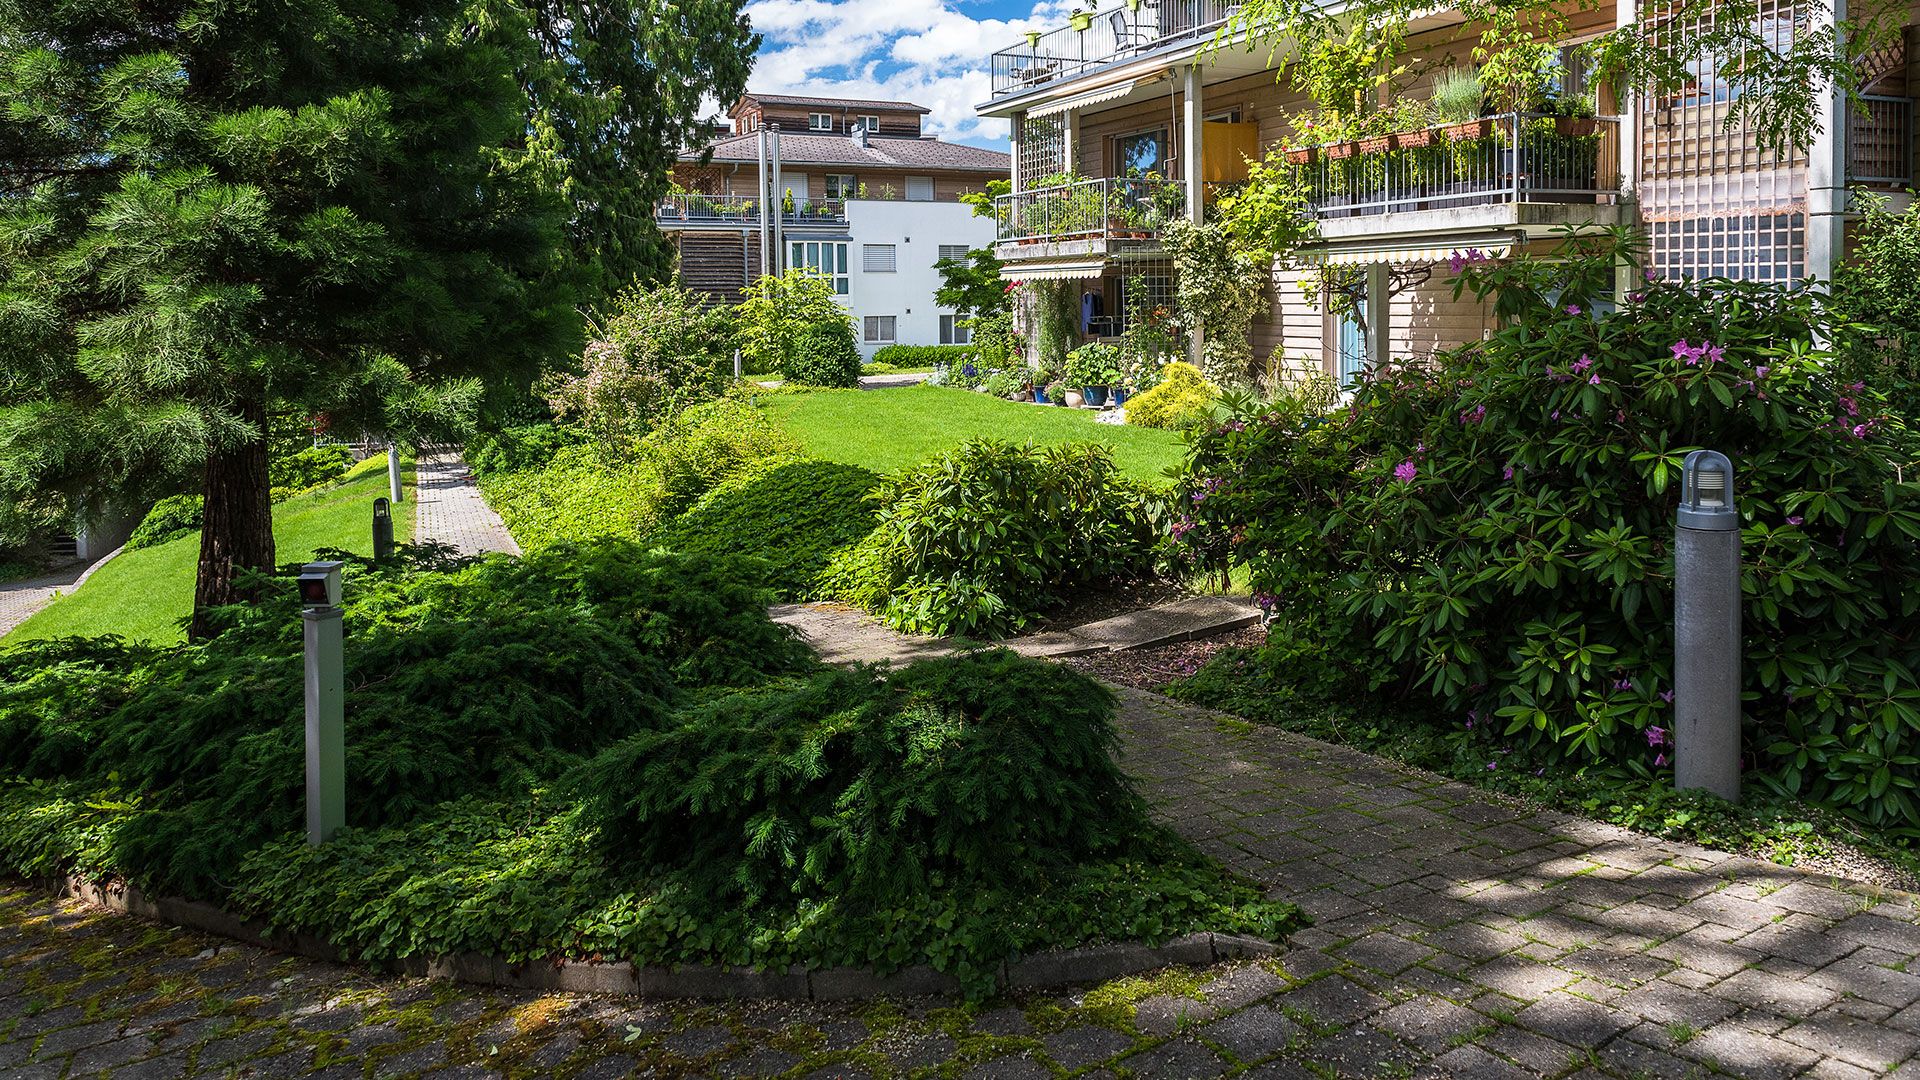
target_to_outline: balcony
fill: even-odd
[[[1104,256],[1121,249],[1155,247],[1160,222],[1184,212],[1185,188],[1181,183],[1155,177],[1093,179],[1023,191],[997,197],[994,204],[998,253],[1004,259],[1026,260],[1076,256]]]
[[[689,193],[669,196],[656,203],[655,220],[662,229],[735,228],[752,226],[760,222],[759,200],[746,196]],[[790,225],[844,226],[847,222],[844,199],[796,201],[794,207],[781,215],[784,223]]]
[[[1908,98],[1867,95],[1852,107],[1850,115],[1848,151],[1849,178],[1853,184],[1901,189],[1911,186],[1914,178],[1914,101]]]
[[[995,52],[991,58],[991,91],[993,98],[1028,91],[1056,81],[1071,78],[1103,65],[1121,61],[1176,42],[1202,40],[1213,35],[1238,10],[1238,4],[1220,0],[1142,0],[1136,8],[1122,7],[1092,14],[1086,29],[1077,29],[1072,25],[1032,36],[1027,43]]]
[[[1398,214],[1471,210],[1485,207],[1536,204],[1588,205],[1616,203],[1620,197],[1618,119],[1570,119],[1528,114],[1506,114],[1463,124],[1441,125],[1354,142],[1289,150],[1288,159],[1304,167],[1310,208],[1323,225],[1330,220]]]

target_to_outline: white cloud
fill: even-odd
[[[756,30],[765,35],[749,88],[766,93],[799,93],[908,100],[931,109],[924,129],[948,139],[1004,148],[1008,133],[1005,121],[977,118],[973,107],[990,96],[989,58],[994,51],[1017,44],[1027,29],[1046,29],[1061,23],[1071,0],[1042,0],[1033,17],[1012,20],[971,18],[957,0],[755,0],[746,9]]]

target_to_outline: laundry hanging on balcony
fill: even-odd
[[[1081,298],[1081,330],[1082,334],[1091,333],[1096,321],[1104,319],[1104,296],[1097,292],[1083,292]]]

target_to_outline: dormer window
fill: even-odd
[[[870,114],[860,118],[865,127],[865,130],[870,134],[878,132],[880,125],[879,115],[875,114]]]
[[[831,132],[834,128],[834,119],[831,113],[809,113],[809,129],[813,131],[822,131]]]

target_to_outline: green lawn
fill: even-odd
[[[869,391],[830,391],[767,396],[762,400],[770,413],[816,457],[890,473],[914,465],[970,437],[991,437],[1017,442],[1051,443],[1096,441],[1109,444],[1121,469],[1133,479],[1165,486],[1164,470],[1181,462],[1184,444],[1178,435],[1166,431],[1096,423],[1091,412],[1008,401],[978,393],[942,387],[912,386]]]
[[[156,546],[122,554],[105,565],[72,595],[59,598],[6,636],[0,645],[58,636],[116,634],[129,639],[164,643],[182,640],[181,622],[190,614],[200,540],[198,532]],[[372,502],[388,492],[384,455],[377,455],[353,469],[341,484],[293,497],[273,507],[277,560],[283,564],[310,560],[318,548],[336,548],[370,556]],[[396,540],[404,542],[412,536],[413,504],[411,493],[396,515]],[[409,461],[404,476],[410,494],[413,489],[413,471]]]

